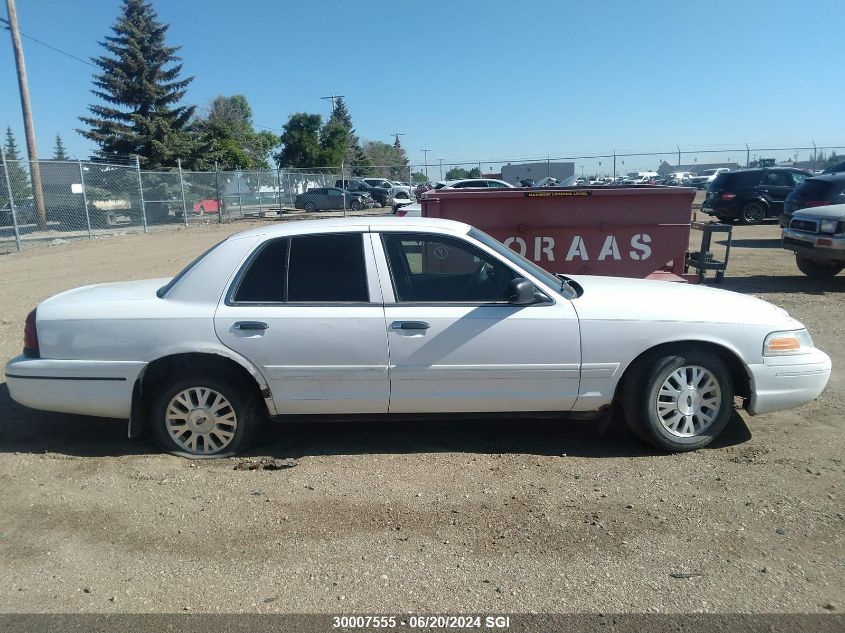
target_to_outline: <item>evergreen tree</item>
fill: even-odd
[[[58,133],[55,138],[54,156],[54,160],[68,160],[67,154],[61,138]]]
[[[157,13],[146,0],[124,0],[121,14],[113,27],[114,35],[105,37],[101,44],[109,54],[91,60],[103,71],[95,76],[93,94],[103,100],[103,104],[89,106],[91,116],[80,118],[89,128],[78,132],[99,145],[98,156],[105,158],[120,158],[135,154],[139,155],[144,166],[152,169],[175,165],[180,155],[190,165],[196,157],[196,150],[186,129],[195,107],[178,105],[193,77],[180,79],[182,66],[176,53],[180,47],[166,46],[165,37],[169,26],[158,21]]]
[[[337,123],[344,126],[348,132],[348,136],[346,150],[343,157],[344,164],[352,166],[352,174],[356,176],[369,175],[371,172],[371,165],[361,145],[360,140],[355,131],[350,114],[342,97],[338,97],[335,102],[328,124]]]
[[[32,197],[32,191],[28,173],[23,163],[14,137],[11,128],[7,126],[4,154],[10,184],[15,203],[19,204]],[[8,205],[8,196],[6,186],[5,174],[0,174],[2,178],[0,186],[0,206]],[[2,165],[0,165],[0,171],[2,171]]]

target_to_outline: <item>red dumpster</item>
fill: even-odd
[[[587,274],[689,281],[696,277],[683,275],[685,254],[688,248],[694,189],[680,187],[636,186],[632,187],[517,189],[486,190],[442,189],[429,191],[421,199],[422,215],[461,221],[480,228],[513,249],[553,273]]]

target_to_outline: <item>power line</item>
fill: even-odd
[[[20,35],[25,38],[47,48],[74,60],[100,70],[99,66],[89,61],[75,55],[29,35],[21,32]],[[182,101],[183,105],[190,106],[208,113],[213,112],[210,108],[193,103]],[[271,131],[282,133],[282,129],[255,123],[254,122],[253,126]],[[9,21],[0,17],[0,22],[5,24],[4,28],[9,31]]]

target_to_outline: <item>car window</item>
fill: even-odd
[[[316,194],[325,194],[327,189],[323,188],[312,188],[307,191],[307,193]]]
[[[490,188],[505,188],[505,185],[499,182],[493,181],[486,181],[486,186]]]
[[[288,279],[287,300],[291,302],[305,301],[310,302],[368,302],[368,293],[362,234],[337,234],[292,237],[291,242],[287,275]]]
[[[246,272],[242,277],[233,298],[235,302],[283,302],[285,298],[285,284],[288,244],[288,239],[280,239],[265,244],[251,262]]]
[[[508,285],[517,275],[512,269],[468,243],[458,239],[439,235],[385,233],[382,238],[387,256],[397,300],[403,302],[499,302],[507,301]]]
[[[777,171],[770,171],[767,177],[769,185],[776,186],[785,186],[792,187],[794,184],[791,176],[789,172]]]
[[[361,234],[344,234],[305,236],[274,240],[264,245],[248,265],[248,269],[242,276],[233,297],[234,303],[322,302],[367,302],[369,298],[363,248],[363,238]]]
[[[803,183],[808,176],[808,175],[802,172],[791,172],[792,177],[795,185],[799,185]]]
[[[831,188],[831,184],[827,181],[813,178],[809,178],[802,183],[795,191],[793,195],[796,199],[807,200],[824,200],[826,196]]]
[[[328,195],[334,197],[340,197],[342,194],[341,190],[332,188],[327,190],[328,191]]]

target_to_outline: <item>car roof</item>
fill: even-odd
[[[312,220],[298,220],[281,222],[276,224],[256,227],[233,234],[227,239],[237,239],[246,237],[265,236],[279,237],[312,233],[319,233],[324,231],[333,232],[352,231],[366,229],[406,230],[411,231],[417,230],[430,231],[437,229],[444,229],[453,233],[466,234],[471,228],[468,224],[446,219],[422,217],[370,216],[371,217],[328,218]]]

